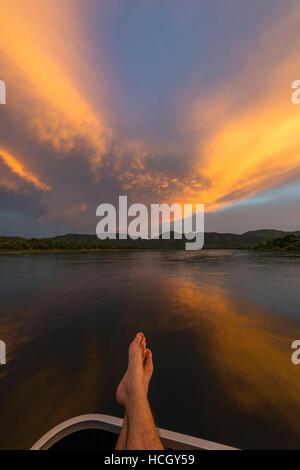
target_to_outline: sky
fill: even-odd
[[[6,81],[7,105],[0,105],[0,235],[49,236],[66,233],[96,233],[96,209],[99,204],[109,202],[117,205],[119,195],[127,195],[130,203],[205,204],[205,230],[238,233],[261,228],[300,230],[300,107],[291,103],[292,82],[300,78],[299,54],[300,42],[300,3],[296,0],[254,0],[248,3],[236,0],[65,0],[1,0],[0,33],[0,80]]]

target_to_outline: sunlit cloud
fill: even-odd
[[[291,82],[297,74],[299,61],[297,52],[300,42],[300,33],[293,37],[293,47],[289,49],[290,30],[295,24],[296,18],[300,19],[300,8],[298,4],[293,12],[280,19],[280,24],[274,24],[258,40],[254,51],[250,50],[247,56],[247,62],[239,74],[215,91],[211,97],[199,98],[192,108],[191,117],[194,128],[195,144],[195,159],[194,172],[196,178],[201,175],[208,183],[208,187],[201,187],[198,193],[188,188],[189,197],[200,197],[210,210],[215,210],[253,196],[271,188],[278,187],[299,176],[300,158],[299,152],[300,140],[300,108],[291,103]],[[210,132],[204,132],[208,122]],[[286,40],[286,48],[281,47]],[[197,143],[197,132],[200,136]]]
[[[23,166],[16,158],[6,151],[0,148],[0,159],[11,172],[16,175],[21,180],[32,185],[36,189],[43,191],[49,191],[51,187],[44,183],[34,174]],[[10,190],[17,190],[19,185],[8,176],[4,175],[4,177],[2,180],[2,175],[1,173],[0,183],[5,189]]]
[[[291,83],[298,75],[298,62],[297,45],[300,46],[300,33],[295,27],[300,20],[300,7],[295,3],[294,8],[283,14],[278,13],[261,25],[261,33],[252,43],[243,45],[245,58],[239,70],[224,81],[221,76],[210,93],[203,94],[193,88],[185,113],[181,107],[177,110],[180,116],[178,129],[174,124],[174,139],[172,143],[137,140],[121,144],[114,151],[113,165],[123,189],[136,197],[142,197],[147,201],[158,199],[162,202],[204,203],[207,211],[213,211],[253,197],[269,189],[276,188],[299,178],[300,158],[299,152],[300,142],[300,108],[291,103]],[[178,154],[180,159],[173,158]]]
[[[10,100],[9,107],[16,121],[21,121],[34,140],[51,144],[55,152],[60,155],[67,154],[79,145],[85,146],[85,154],[90,160],[94,170],[100,165],[102,156],[105,151],[110,134],[110,130],[98,109],[96,113],[84,97],[76,83],[75,77],[81,74],[81,70],[75,70],[75,65],[72,61],[72,50],[70,43],[69,34],[77,35],[76,30],[70,19],[73,13],[60,2],[56,0],[45,3],[34,0],[2,0],[1,5],[0,27],[2,39],[0,45],[2,59],[5,63],[5,75],[10,87]],[[64,53],[63,61],[61,55],[62,49]],[[98,83],[98,90],[102,86]]]
[[[47,221],[82,224],[81,230],[91,230],[94,224],[92,207],[125,193],[132,202],[155,203],[204,203],[207,211],[214,212],[254,197],[264,192],[299,180],[300,107],[291,103],[291,82],[298,78],[298,64],[300,7],[295,1],[293,8],[280,7],[277,13],[271,11],[263,18],[259,18],[260,28],[255,37],[251,34],[237,46],[239,53],[233,56],[234,68],[224,77],[215,77],[211,82],[189,87],[188,79],[183,75],[177,88],[172,90],[165,103],[172,103],[171,110],[157,117],[161,127],[155,123],[152,128],[147,108],[138,119],[133,98],[130,105],[123,77],[118,69],[126,70],[127,55],[134,65],[136,51],[122,50],[124,57],[117,57],[110,71],[106,58],[115,50],[108,41],[101,41],[101,18],[104,3],[108,9],[110,2],[86,3],[84,18],[78,9],[81,1],[73,0],[2,0],[0,22],[0,63],[1,77],[7,84],[7,104],[1,108],[1,125],[3,117],[5,126],[1,127],[0,188],[6,192],[18,193],[32,189],[49,190],[46,201],[36,200],[35,220],[46,225]],[[201,60],[191,65],[191,74],[196,77],[202,73],[201,67],[210,67],[210,62],[199,54]],[[136,74],[153,95],[160,90],[160,83],[151,84],[151,77]],[[147,68],[148,55],[143,63],[138,63],[138,69]],[[93,22],[93,12],[100,16]],[[96,195],[103,200],[95,202]],[[110,83],[107,77],[114,75]],[[65,205],[59,202],[63,197]]]

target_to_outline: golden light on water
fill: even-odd
[[[170,297],[170,303],[176,306],[168,324],[170,331],[191,330],[194,334],[196,344],[199,344],[199,352],[206,348],[205,359],[220,385],[223,394],[227,395],[228,401],[247,415],[264,417],[267,409],[277,419],[285,421],[286,425],[292,427],[300,436],[298,411],[300,407],[300,385],[297,371],[291,360],[291,346],[293,339],[300,336],[300,331],[292,323],[286,322],[283,318],[262,310],[261,306],[251,302],[244,302],[231,296],[219,283],[198,283],[185,277],[173,279],[169,290],[164,286],[166,295]],[[201,381],[201,370],[199,370],[199,380]],[[195,357],[195,368],[197,363],[197,357]]]

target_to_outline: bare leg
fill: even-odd
[[[145,349],[145,355],[143,364],[144,374],[144,381],[146,392],[148,394],[149,385],[153,372],[152,352],[149,349]],[[127,415],[125,410],[125,414],[121,431],[116,445],[116,450],[125,450],[127,445],[128,425]],[[144,350],[144,344],[146,348],[146,343],[145,338],[143,338],[142,347]]]
[[[127,430],[126,449],[137,450],[162,450],[163,446],[158,435],[150,407],[147,397],[148,388],[145,384],[145,362],[151,372],[151,378],[153,368],[151,351],[146,350],[146,344],[144,334],[138,333],[129,348],[129,359],[128,368],[117,390],[116,396],[119,403],[125,407],[126,413],[126,427],[121,434],[121,444],[124,444],[125,431]],[[148,361],[144,362],[148,357]]]
[[[125,414],[121,431],[119,435],[118,440],[116,445],[115,450],[125,450],[126,448],[127,443],[128,425],[126,411]]]

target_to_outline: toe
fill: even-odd
[[[141,332],[139,332],[135,337],[134,341],[138,342],[138,344],[141,344],[144,338],[144,334]]]
[[[146,372],[152,373],[153,371],[153,366],[152,353],[150,349],[147,349],[145,354],[144,367]]]
[[[137,355],[139,356],[142,355],[142,359],[144,358],[145,350],[145,345],[143,348],[143,344],[144,336],[141,332],[137,334],[134,339],[130,345],[129,350],[129,356],[131,357]]]
[[[138,332],[140,333],[137,333],[131,344],[131,347],[140,347],[142,343],[144,336],[142,332]]]

